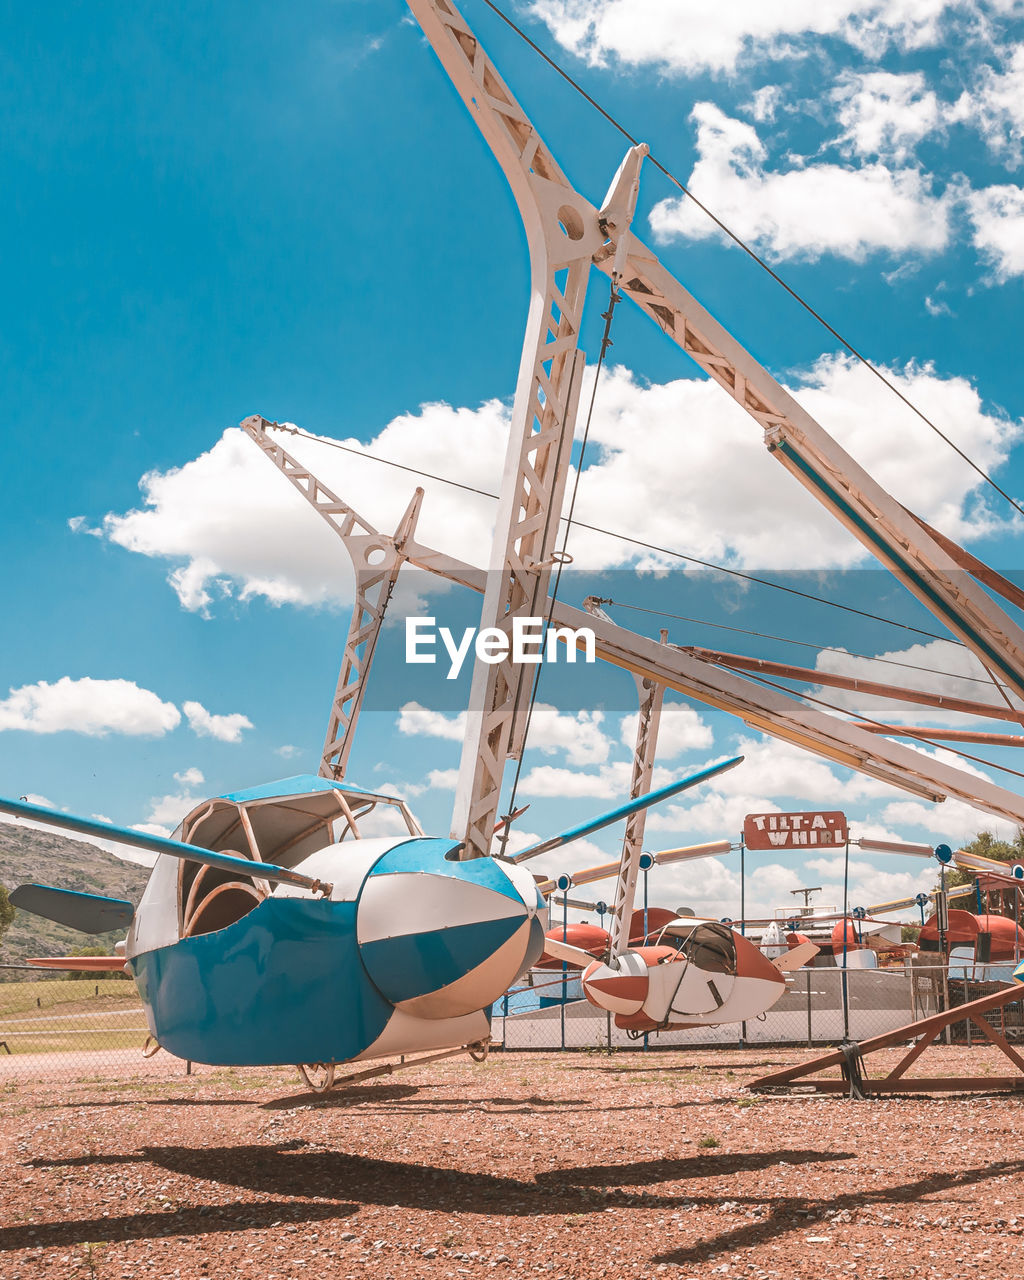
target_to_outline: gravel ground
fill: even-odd
[[[1024,1174],[1020,1097],[949,1096],[851,1102],[839,1098],[750,1096],[742,1084],[775,1067],[804,1059],[806,1051],[730,1050],[612,1054],[495,1054],[482,1066],[458,1058],[323,1095],[309,1094],[287,1070],[201,1070],[185,1078],[182,1064],[161,1055],[136,1076],[0,1084],[0,1276],[7,1280],[35,1277],[286,1277],[306,1275],[400,1280],[516,1273],[563,1277],[804,1277],[1020,1277]],[[1006,1061],[989,1049],[937,1048],[920,1060],[929,1075],[1005,1073]]]

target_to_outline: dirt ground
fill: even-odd
[[[944,1096],[850,1102],[841,1098],[751,1096],[742,1085],[769,1069],[806,1058],[806,1050],[729,1050],[601,1054],[494,1054],[481,1066],[460,1058],[322,1095],[311,1094],[292,1070],[200,1070],[186,1078],[183,1064],[160,1055],[138,1073],[0,1082],[0,1275],[6,1280],[67,1276],[127,1280],[137,1277],[371,1277],[392,1280],[518,1273],[560,1277],[815,1277],[1018,1277],[1024,1228],[1024,1097]],[[920,1060],[930,1075],[1004,1073],[1008,1063],[989,1049],[938,1048]]]

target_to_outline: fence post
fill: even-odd
[[[845,843],[844,866],[843,909],[843,938],[841,987],[843,1014],[843,1034],[844,1040],[849,1040],[849,1015],[848,970],[847,966],[849,922],[848,909],[849,854],[850,846],[849,837]]]
[[[560,1012],[560,1050],[565,1051],[567,981],[568,963],[563,960],[562,965],[562,974]],[[563,893],[563,942],[567,942],[567,935],[568,887]]]
[[[740,862],[740,934],[745,937],[746,930],[745,907],[745,842],[741,833],[739,844]],[[744,1049],[746,1036],[746,1022],[742,1021],[740,1027],[739,1048]]]

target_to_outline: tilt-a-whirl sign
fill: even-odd
[[[847,820],[844,813],[837,811],[751,814],[745,816],[743,834],[745,846],[750,850],[790,849],[814,847],[832,847],[845,845],[849,836]]]

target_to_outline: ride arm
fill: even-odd
[[[1024,797],[903,745],[880,739],[848,722],[806,706],[796,697],[757,684],[674,648],[617,626],[605,617],[589,614],[558,602],[555,613],[559,625],[577,629],[588,626],[594,631],[596,657],[638,675],[658,681],[668,688],[738,717],[751,727],[934,802],[952,796],[1019,825],[1024,825]]]
[[[355,594],[351,620],[319,768],[319,775],[337,780],[344,776],[384,615],[403,563],[408,562],[453,582],[482,589],[482,571],[415,543],[413,535],[424,490],[417,489],[393,537],[381,533],[268,434],[271,429],[284,429],[256,414],[240,422],[240,427],[341,539],[353,563]]]
[[[480,626],[511,631],[517,619],[544,616],[567,475],[584,364],[578,341],[592,258],[606,243],[595,207],[575,191],[466,23],[449,0],[408,0],[409,6],[505,174],[521,214],[530,253],[531,282],[529,311],[516,389]],[[475,665],[451,831],[461,842],[467,859],[488,854],[507,760],[522,755],[532,668],[509,658],[496,663]]]
[[[769,452],[838,520],[989,668],[994,669],[1018,696],[1024,696],[1024,632],[968,574],[930,529],[884,490],[687,290],[631,231],[621,291],[637,305],[762,427]],[[595,264],[608,275],[613,271],[613,259],[607,254]]]

